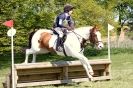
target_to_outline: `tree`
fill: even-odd
[[[116,6],[114,8],[116,12],[117,14],[118,12],[119,20],[119,24],[121,27],[121,28],[127,23],[132,20],[133,8],[133,4],[132,6],[133,2],[132,0],[119,0],[121,1],[117,2]]]
[[[125,19],[126,19],[126,23],[131,23],[131,25],[133,21],[132,17],[133,7],[133,1],[131,0],[118,0],[120,1],[114,0],[2,0],[0,3],[0,22],[4,22],[6,20],[13,19],[15,22],[15,27],[17,30],[16,41],[16,45],[26,45],[26,44],[28,37],[28,33],[34,29],[42,28],[46,28],[49,29],[52,27],[54,20],[55,16],[61,12],[62,12],[63,8],[66,3],[74,5],[76,7],[74,10],[73,17],[74,21],[75,19],[76,27],[82,26],[93,25],[98,25],[101,27],[102,31],[102,32],[106,34],[107,24],[110,23],[114,25],[118,23],[114,22],[115,14],[117,13],[121,14],[117,16],[119,16],[119,20],[120,26]],[[0,30],[1,28],[0,35],[1,35],[0,44],[4,46],[9,45],[8,41],[9,41],[6,37],[6,33],[7,31],[4,26],[0,25]]]

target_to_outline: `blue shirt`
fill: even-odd
[[[66,26],[70,26],[70,28],[73,23],[74,23],[71,17],[68,13],[62,13],[58,15],[55,21],[55,27],[66,28]]]

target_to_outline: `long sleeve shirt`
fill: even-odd
[[[70,27],[72,27],[70,26],[74,24],[74,23],[71,17],[68,13],[62,13],[58,15],[55,21],[55,27],[66,28],[69,26]]]

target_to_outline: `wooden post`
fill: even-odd
[[[66,66],[64,67],[63,68],[63,80],[68,80],[68,67]]]

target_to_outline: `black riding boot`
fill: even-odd
[[[61,51],[61,49],[63,45],[62,38],[60,37],[58,37],[57,42],[56,50],[59,51]]]

